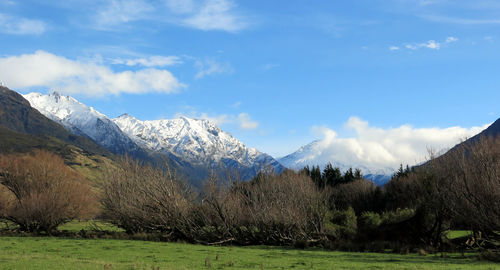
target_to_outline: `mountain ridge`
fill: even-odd
[[[32,106],[48,117],[65,126],[68,131],[89,137],[105,148],[116,154],[128,154],[136,158],[138,153],[142,156],[160,156],[173,161],[190,178],[198,178],[197,182],[207,177],[211,170],[221,171],[227,169],[232,170],[236,169],[242,178],[248,179],[254,176],[263,168],[271,167],[278,173],[284,170],[283,166],[272,157],[253,148],[249,148],[230,134],[224,131],[208,120],[183,117],[174,119],[152,120],[142,121],[128,114],[124,114],[114,119],[110,119],[105,115],[69,96],[63,96],[56,92],[45,95],[38,93],[31,93],[24,95]]]

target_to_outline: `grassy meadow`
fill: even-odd
[[[465,254],[465,258],[460,254],[447,254],[443,257],[439,254],[420,255],[414,253],[406,255],[387,253],[352,253],[314,249],[300,250],[289,248],[261,246],[240,247],[218,246],[207,246],[178,243],[152,242],[133,240],[93,239],[73,239],[46,237],[0,237],[0,269],[7,269],[368,269],[500,269],[500,265],[485,261],[477,261],[477,254]]]

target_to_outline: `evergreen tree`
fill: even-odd
[[[320,188],[324,188],[324,186],[322,182],[322,178],[321,171],[319,166],[313,166],[311,170],[311,178],[316,185]]]
[[[358,168],[356,168],[354,174],[354,178],[355,180],[359,180],[363,179],[363,176],[360,169]]]
[[[405,176],[408,176],[412,171],[413,170],[409,167],[408,163],[405,170]]]
[[[344,183],[349,183],[355,180],[354,174],[352,168],[352,167],[348,169],[345,173],[343,179],[344,177]]]
[[[341,183],[342,181],[342,175],[340,169],[337,167],[334,168],[331,163],[328,163],[325,167],[322,175],[325,185],[331,186],[335,186]]]
[[[310,177],[311,177],[311,170],[309,166],[310,165],[306,165],[304,168],[299,171],[299,173],[305,174],[306,175]]]

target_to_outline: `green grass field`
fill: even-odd
[[[115,225],[101,221],[92,220],[86,221],[77,221],[75,220],[62,225],[58,227],[58,230],[64,231],[77,232],[81,230],[91,231],[93,230],[102,231],[119,232],[123,232],[124,230],[115,226]]]
[[[500,265],[484,261],[477,261],[475,254],[466,254],[465,259],[459,254],[447,254],[446,258],[441,258],[440,254],[434,254],[423,256],[416,254],[403,255],[386,253],[356,253],[316,250],[300,250],[278,247],[257,246],[245,247],[213,247],[187,244],[121,240],[99,239],[71,239],[44,237],[0,237],[0,269],[7,269],[185,269],[368,269],[500,269]]]
[[[453,239],[467,236],[471,236],[472,235],[472,231],[462,230],[452,230],[454,231],[450,231],[447,233],[447,237],[450,239]]]

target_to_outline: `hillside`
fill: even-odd
[[[49,119],[30,106],[29,102],[17,93],[5,87],[0,87],[0,138],[0,153],[24,153],[32,151],[34,149],[43,149],[57,154],[63,157],[65,163],[95,182],[99,180],[105,164],[111,163],[115,156],[88,138],[72,134],[59,124]]]

